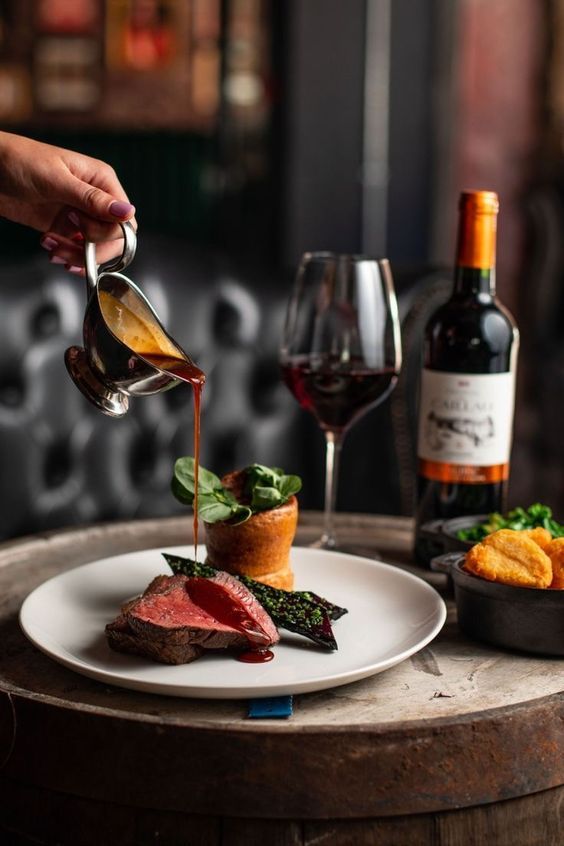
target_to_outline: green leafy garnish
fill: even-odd
[[[457,538],[464,541],[477,542],[482,540],[488,535],[501,529],[523,530],[541,527],[547,529],[551,534],[553,538],[564,537],[564,524],[560,524],[553,519],[551,508],[536,502],[525,510],[521,507],[515,508],[505,516],[497,512],[490,514],[487,521],[467,529],[457,531]]]
[[[219,477],[210,471],[200,466],[198,476],[198,514],[206,523],[212,523],[229,520],[233,525],[244,522],[253,514],[282,505],[301,489],[301,481],[298,476],[285,474],[280,468],[270,468],[256,463],[246,468],[245,494],[250,504],[240,503],[232,492],[223,486]],[[193,505],[195,489],[195,464],[193,456],[187,456],[176,459],[171,487],[173,495],[184,504]]]
[[[271,468],[258,464],[253,464],[246,468],[246,492],[250,499],[253,513],[276,507],[286,502],[301,489],[301,479],[294,475],[285,475],[283,470],[279,468]]]

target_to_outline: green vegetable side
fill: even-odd
[[[249,504],[239,503],[233,493],[223,486],[219,477],[210,471],[200,466],[198,476],[198,516],[207,523],[212,523],[229,520],[233,525],[245,522],[254,514],[282,505],[301,489],[301,479],[294,475],[287,475],[279,468],[271,468],[258,464],[253,464],[245,468],[246,476],[245,497]],[[193,505],[195,488],[195,462],[193,457],[187,456],[176,459],[171,487],[173,495],[184,504]]]
[[[459,530],[457,534],[457,538],[464,541],[479,542],[488,535],[501,529],[523,530],[541,527],[546,529],[552,534],[553,538],[564,537],[564,524],[560,524],[553,519],[551,509],[547,506],[537,503],[526,509],[519,507],[511,511],[505,516],[499,513],[490,514],[487,521],[467,529]]]

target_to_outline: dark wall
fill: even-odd
[[[364,47],[366,0],[307,0],[291,0],[287,4],[287,48],[283,108],[285,116],[285,209],[282,223],[284,234],[283,260],[293,266],[305,250],[359,251],[361,234],[361,175],[363,111]]]
[[[379,163],[385,228],[381,250],[397,263],[424,265],[429,255],[434,162],[432,157],[434,124],[433,52],[437,47],[437,3],[414,0],[370,0],[381,12],[385,34],[367,35],[367,0],[307,0],[292,0],[272,6],[272,106],[269,124],[256,136],[232,126],[226,113],[216,133],[208,136],[170,131],[134,132],[81,131],[42,129],[23,133],[97,157],[112,164],[137,209],[141,231],[176,234],[187,240],[239,256],[259,258],[265,263],[293,268],[303,251],[321,249],[356,253],[364,249],[363,228],[380,225],[363,219],[369,212],[366,203],[370,139],[366,139],[367,115],[372,132],[386,132],[385,160]],[[373,109],[384,109],[381,103],[372,103],[365,87],[366,50],[378,50],[383,84],[389,79],[389,114],[374,114]],[[0,222],[0,243],[8,250],[27,250],[36,243],[36,235]],[[264,164],[262,177],[253,179],[245,172],[245,158],[256,149]]]
[[[391,5],[390,91],[388,224],[387,228],[388,252],[391,259],[409,263],[424,263],[429,258],[431,223],[433,178],[433,107],[432,62],[435,35],[437,30],[433,10],[435,4],[418,0],[394,0]]]

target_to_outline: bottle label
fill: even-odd
[[[453,373],[423,369],[421,382],[418,445],[419,473],[430,480],[471,484],[497,482],[508,478],[514,405],[515,376],[513,372],[490,374],[473,374]]]

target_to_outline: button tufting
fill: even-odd
[[[9,375],[11,376],[0,377],[0,404],[12,408],[16,408],[22,405],[24,400],[25,392],[23,380],[17,376]]]
[[[214,468],[220,475],[231,470],[238,467],[237,461],[238,455],[238,447],[243,433],[242,430],[231,429],[214,437],[212,447],[212,453],[214,457]]]
[[[271,358],[265,359],[258,359],[251,373],[250,386],[250,398],[254,408],[260,414],[269,414],[276,410],[277,404],[277,398],[280,394],[281,383],[279,366],[277,358]]]
[[[184,408],[190,404],[192,400],[192,391],[189,386],[181,385],[167,391],[162,394],[164,400],[169,410],[174,411]]]
[[[61,486],[70,478],[72,463],[69,444],[67,440],[62,439],[53,443],[48,447],[46,452],[43,471],[45,486],[52,489]]]
[[[226,281],[221,287],[212,318],[212,329],[215,339],[223,345],[236,347],[252,345],[256,340],[260,322],[260,313],[258,304],[251,294],[236,283]]]
[[[54,336],[59,332],[61,325],[61,321],[59,309],[53,303],[48,303],[41,306],[34,314],[31,321],[31,330],[34,337],[42,339]]]
[[[117,421],[102,414],[82,398],[65,373],[63,355],[68,343],[79,343],[84,309],[84,291],[73,281],[48,268],[49,274],[23,261],[16,277],[7,272],[0,294],[0,501],[2,505],[0,540],[50,527],[186,511],[169,493],[174,458],[193,453],[193,401],[190,386],[179,386],[158,396],[135,399],[127,416]],[[302,411],[279,379],[277,352],[287,291],[262,280],[250,280],[206,270],[199,275],[186,273],[192,252],[168,238],[153,255],[158,256],[159,274],[141,263],[138,278],[165,318],[170,317],[178,340],[188,339],[185,347],[208,375],[203,397],[201,463],[220,475],[253,461],[280,466],[304,476],[304,487],[300,501],[306,507],[319,507],[322,497],[322,438],[313,418]],[[354,511],[367,506],[376,509],[385,496],[385,508],[395,509],[395,455],[384,410],[359,423],[347,444],[347,459],[343,465],[342,506]],[[382,479],[392,480],[379,500],[368,455],[382,469]],[[160,300],[151,280],[160,278],[167,267]]]
[[[141,432],[131,443],[129,459],[130,476],[135,486],[141,486],[145,485],[153,478],[158,457],[157,443],[152,432]]]

